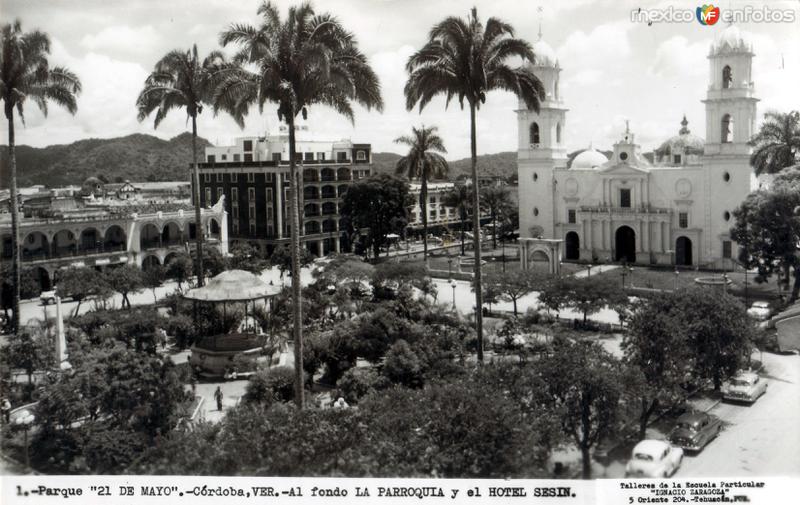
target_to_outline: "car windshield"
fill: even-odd
[[[693,431],[697,429],[697,427],[698,423],[693,423],[683,421],[685,422],[679,422],[676,427],[683,429]]]
[[[753,307],[758,308],[768,308],[768,304],[764,302],[757,302],[753,304]]]
[[[731,381],[731,385],[736,386],[746,386],[750,385],[750,383],[747,379],[739,378],[737,379],[732,379]]]
[[[637,453],[634,455],[634,459],[642,461],[649,461],[647,462],[653,461],[653,459],[652,455],[644,453]]]

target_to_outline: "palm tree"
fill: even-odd
[[[765,112],[765,119],[758,133],[751,139],[750,144],[756,147],[750,158],[750,164],[754,167],[756,175],[777,173],[783,169],[797,163],[796,157],[800,150],[800,112],[794,111],[787,113],[782,113],[775,111]]]
[[[534,54],[530,44],[523,40],[514,38],[514,30],[510,25],[496,18],[489,18],[485,26],[478,20],[477,11],[474,7],[467,19],[449,17],[432,27],[427,44],[408,59],[407,68],[410,75],[404,89],[407,109],[411,111],[418,103],[420,111],[436,96],[441,95],[446,98],[446,107],[455,96],[463,109],[466,100],[470,112],[471,168],[473,187],[478,188],[477,168],[476,112],[485,101],[487,92],[494,90],[503,90],[512,92],[524,101],[527,107],[538,112],[540,98],[544,96],[543,85],[528,67],[511,68],[507,62],[510,58],[520,57],[524,61],[534,61]],[[476,327],[478,342],[478,361],[483,361],[483,339],[481,307],[482,303],[479,214],[476,210],[473,215],[475,267]],[[480,209],[478,191],[473,191],[473,209]]]
[[[471,189],[467,184],[456,184],[453,189],[443,195],[442,205],[454,208],[458,211],[460,221],[461,237],[461,255],[465,255],[465,237],[464,226],[468,219],[472,200]]]
[[[302,323],[302,307],[300,277],[300,237],[301,231],[298,207],[302,164],[299,171],[296,162],[295,119],[299,113],[306,119],[309,106],[319,104],[329,106],[354,122],[353,102],[382,111],[383,106],[378,78],[359,49],[355,37],[349,32],[330,14],[316,14],[308,3],[289,8],[287,19],[282,20],[275,6],[265,1],[256,12],[263,18],[259,27],[242,24],[233,24],[219,36],[223,47],[234,42],[241,47],[234,57],[234,62],[249,66],[225,81],[216,94],[216,106],[225,106],[245,116],[251,104],[257,104],[261,112],[266,102],[277,103],[279,119],[287,123],[289,135],[290,191],[290,248],[292,263],[292,294],[295,377],[295,400],[299,408],[303,408]]]
[[[482,209],[489,213],[491,219],[493,232],[493,248],[496,249],[497,245],[497,218],[505,216],[514,205],[507,187],[503,186],[493,186],[484,187],[481,191],[481,201]]]
[[[450,169],[442,154],[446,153],[442,138],[437,134],[437,127],[433,126],[427,128],[423,126],[419,129],[412,127],[412,136],[401,136],[394,140],[395,143],[404,144],[410,147],[408,154],[399,159],[396,165],[396,171],[398,175],[405,174],[410,180],[418,178],[420,182],[420,206],[422,215],[423,231],[423,259],[427,260],[427,244],[428,226],[427,203],[428,194],[427,185],[429,179],[444,178]]]
[[[175,50],[171,51],[155,64],[153,72],[147,77],[144,86],[137,99],[138,120],[142,121],[155,111],[154,128],[155,130],[172,109],[185,108],[187,116],[192,120],[192,139],[193,195],[195,211],[195,235],[197,256],[196,273],[198,286],[204,285],[203,253],[203,228],[201,222],[201,212],[199,174],[197,159],[197,116],[202,112],[204,103],[210,103],[216,86],[226,74],[234,68],[220,51],[213,51],[201,62],[196,44],[189,51]]]
[[[50,67],[47,58],[50,52],[50,40],[48,35],[38,30],[22,33],[20,20],[16,20],[13,24],[4,24],[1,29],[2,49],[0,56],[0,91],[8,124],[8,155],[10,171],[10,203],[12,218],[12,261],[13,311],[12,325],[14,334],[18,334],[20,321],[19,311],[20,301],[21,270],[19,240],[19,213],[15,148],[14,110],[16,109],[24,125],[24,105],[28,99],[32,100],[45,116],[48,111],[48,101],[65,108],[73,115],[77,112],[76,95],[81,92],[81,83],[76,75],[64,67]]]

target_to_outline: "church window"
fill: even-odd
[[[631,189],[620,189],[620,207],[627,208],[631,207]]]
[[[723,214],[723,217],[725,221],[729,221],[731,217],[731,215],[729,211],[725,211]]]
[[[557,123],[556,128],[556,143],[559,144],[561,143],[561,127],[560,123]]]
[[[620,160],[624,161],[627,160],[628,157],[628,153],[626,152],[621,152],[619,155]]]
[[[726,65],[723,69],[722,74],[722,87],[725,89],[730,88],[732,83],[732,73],[730,65]]]
[[[721,143],[729,143],[733,142],[733,125],[734,121],[730,114],[726,114],[722,117],[721,126]]]
[[[554,95],[555,99],[558,99],[559,97],[559,80],[557,77],[554,82]]]
[[[728,240],[722,242],[723,249],[722,254],[723,254],[723,258],[731,258],[732,256],[732,242]]]
[[[679,228],[688,228],[688,213],[686,212],[680,212],[679,215]]]
[[[534,207],[533,211],[533,215],[536,216],[540,215],[539,214],[539,211],[537,207]]]
[[[725,182],[729,182],[730,180],[730,176],[729,172],[725,171],[723,175],[723,179]]]
[[[538,123],[533,122],[530,127],[530,143],[538,145],[540,142],[540,131]]]
[[[674,164],[679,165],[681,164],[682,160],[682,159],[681,155],[677,154],[675,155],[674,156]]]
[[[538,180],[538,174],[534,172],[533,175],[533,180],[534,182]]]
[[[574,209],[568,209],[568,223],[571,224],[575,224],[577,220],[576,219],[576,210]]]

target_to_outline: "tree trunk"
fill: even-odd
[[[493,245],[493,249],[497,249],[497,240],[496,236],[497,232],[496,221],[496,215],[493,211],[492,214],[492,231]]]
[[[461,231],[461,255],[464,256],[465,254],[465,232],[464,228],[467,217],[466,213],[461,213],[461,227],[460,225]]]
[[[516,318],[518,314],[517,305],[517,298],[513,298],[513,309],[514,315]]]
[[[295,389],[295,402],[298,408],[302,409],[304,405],[303,358],[302,310],[300,275],[300,232],[298,191],[300,187],[295,157],[296,146],[294,125],[295,115],[295,109],[292,105],[287,115],[287,120],[289,132],[290,180],[290,227],[291,282],[292,302],[292,333],[294,345]]]
[[[582,479],[591,479],[591,459],[590,448],[583,444],[581,445],[582,467]]]
[[[479,194],[478,189],[476,131],[476,107],[474,103],[470,103],[470,127],[471,149],[471,172],[473,183],[472,199],[473,201],[473,230],[474,260],[474,272],[476,320],[477,346],[477,358],[479,363],[483,362],[482,295],[480,232]]]
[[[424,168],[420,175],[421,180],[420,199],[420,203],[422,215],[423,231],[423,261],[426,262],[428,249],[427,242],[428,225],[427,204],[427,180]]]
[[[11,229],[12,251],[12,287],[13,291],[12,314],[12,333],[18,335],[21,321],[20,314],[21,259],[20,254],[19,231],[19,222],[16,161],[15,154],[15,134],[13,118],[13,108],[6,102],[5,114],[8,120],[8,150],[10,177],[10,202],[12,221]]]
[[[796,301],[800,295],[800,265],[794,266],[794,282],[792,290],[790,300],[790,304]]]
[[[646,431],[649,419],[652,414],[655,410],[658,404],[658,400],[654,400],[648,403],[644,398],[642,401],[642,409],[639,420],[639,440],[644,440],[646,436]]]
[[[194,188],[195,210],[196,251],[197,261],[195,266],[196,268],[197,284],[201,288],[204,284],[203,253],[203,228],[201,220],[200,183],[199,171],[197,159],[196,139],[197,138],[196,115],[192,115],[192,148],[193,170]]]

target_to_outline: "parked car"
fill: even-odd
[[[723,400],[737,401],[753,403],[762,395],[766,393],[767,389],[767,381],[759,377],[758,373],[741,371],[737,374],[727,385],[723,390]]]
[[[700,451],[712,440],[720,433],[723,424],[719,418],[703,412],[691,412],[682,415],[678,419],[676,425],[670,433],[668,437],[671,443],[688,451]]]
[[[680,447],[675,447],[666,441],[658,440],[643,440],[634,447],[630,461],[627,463],[625,477],[636,477],[665,478],[674,474],[681,465],[683,457],[683,451]]]
[[[40,299],[43,304],[47,306],[50,302],[55,303],[56,299],[56,290],[49,290],[45,291],[42,291],[40,295]]]
[[[754,319],[761,321],[768,319],[772,314],[772,310],[768,302],[764,301],[755,301],[747,311],[748,316],[752,317]]]

